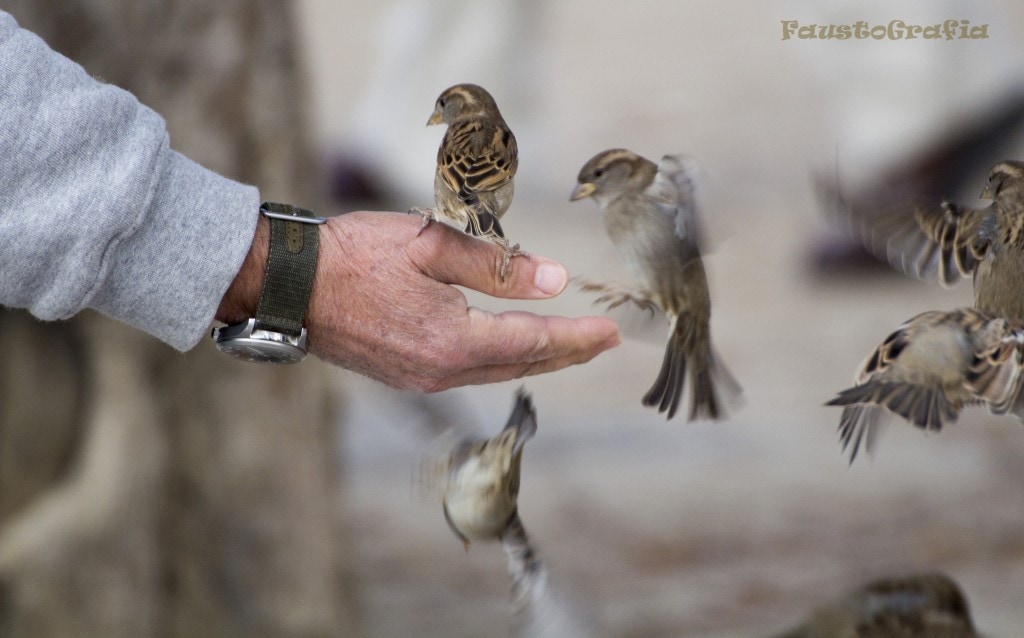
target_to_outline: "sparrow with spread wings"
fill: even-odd
[[[591,198],[600,206],[606,231],[638,281],[639,289],[619,292],[610,287],[591,283],[583,286],[584,290],[606,293],[597,301],[610,301],[611,308],[628,300],[648,309],[657,308],[666,314],[670,322],[669,339],[660,371],[654,384],[642,399],[644,405],[656,407],[671,419],[680,404],[686,379],[690,377],[691,393],[689,419],[724,417],[725,405],[738,397],[741,389],[713,351],[710,332],[711,300],[699,245],[697,209],[694,192],[692,160],[684,156],[666,154],[659,165],[626,149],[612,149],[597,154],[582,167],[571,200]]]
[[[883,411],[899,415],[921,429],[937,431],[957,419],[965,405],[985,405],[994,414],[1012,413],[1024,421],[1024,397],[1020,394],[1024,379],[1024,325],[1021,321],[993,316],[972,308],[963,308],[947,312],[939,311],[925,312],[906,321],[864,360],[855,378],[855,385],[841,392],[826,405],[843,406],[839,429],[843,449],[849,448],[852,463],[862,442],[871,450]]]
[[[975,308],[1005,318],[1024,319],[1024,162],[1008,160],[994,164],[981,198],[991,198],[991,205],[981,208],[971,208],[945,201],[934,204],[909,204],[906,209],[871,210],[868,206],[848,211],[867,248],[911,276],[926,279],[937,277],[944,285],[952,285],[962,277],[973,276]]]

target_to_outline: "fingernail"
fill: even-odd
[[[539,265],[535,273],[535,287],[542,292],[549,295],[554,295],[560,293],[566,286],[568,279],[568,274],[565,268],[559,264],[550,262]]]

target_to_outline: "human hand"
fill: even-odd
[[[500,246],[467,235],[440,223],[418,236],[420,218],[398,213],[358,212],[334,217],[320,227],[319,259],[306,318],[309,348],[317,357],[396,387],[432,392],[464,385],[490,383],[552,371],[587,361],[620,342],[616,323],[604,317],[567,318],[512,311],[495,314],[469,306],[465,295],[452,285],[459,285],[498,297],[522,299],[546,299],[563,292],[569,277],[562,265],[537,255],[512,261],[504,282],[499,277],[505,251]],[[269,227],[261,217],[249,256],[221,304],[217,318],[228,323],[254,315],[266,262]]]

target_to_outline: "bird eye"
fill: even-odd
[[[603,169],[596,169],[594,172],[594,177],[597,178],[603,177],[602,176],[604,172]]]
[[[442,98],[438,100],[438,105],[443,108],[446,104],[446,100],[443,98]]]

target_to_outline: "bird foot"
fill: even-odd
[[[600,282],[587,279],[573,278],[581,292],[590,293],[601,293],[593,302],[595,305],[608,304],[605,310],[611,310],[628,302],[632,303],[641,309],[653,313],[658,310],[658,306],[647,289],[631,289],[618,285],[605,282]]]
[[[515,257],[524,257],[529,260],[529,255],[527,252],[520,250],[519,244],[510,245],[507,241],[502,243],[505,250],[501,266],[500,275],[503,283],[506,279],[506,275],[511,259]]]
[[[437,217],[433,209],[429,208],[413,207],[406,212],[409,214],[417,214],[423,217],[422,224],[416,235],[419,236],[427,227],[431,221],[436,221]]]

